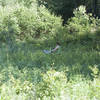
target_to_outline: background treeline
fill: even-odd
[[[39,2],[39,4],[43,4],[44,5],[50,10],[52,11],[50,12],[54,12],[58,15],[61,15],[64,20],[64,24],[65,22],[69,17],[73,16],[73,9],[77,8],[79,5],[83,5],[86,6],[87,10],[87,12],[92,13],[97,16],[100,16],[100,1],[98,0],[38,0]]]
[[[49,10],[57,15],[61,15],[64,20],[64,23],[69,17],[73,16],[73,10],[79,6],[82,5],[86,6],[87,12],[91,13],[95,16],[99,16],[100,18],[100,1],[98,0],[37,0],[38,4],[41,5],[41,4],[45,5],[45,8],[46,6]],[[35,1],[33,0],[0,0],[0,4],[3,6],[5,6],[10,3],[11,5],[13,1],[15,3],[19,2],[17,3],[21,3],[23,2],[25,6],[30,7],[30,5]]]
[[[55,32],[57,27],[61,27],[61,25],[62,21],[61,21],[60,17],[56,17],[55,15],[51,15],[51,14],[46,8],[42,6],[38,6],[37,2],[36,0],[30,1],[20,1],[15,0],[15,1],[8,0],[4,2],[4,1],[1,2],[0,11],[0,40],[4,42],[12,41],[13,40],[29,41],[34,40],[34,41],[38,39],[43,40],[45,40],[51,38],[51,39],[55,37]]]
[[[82,40],[77,38],[85,37],[88,39],[95,39],[92,37],[94,37],[93,33],[97,33],[95,35],[100,32],[95,32],[98,31],[99,31],[99,27],[100,23],[98,18],[97,17],[93,17],[93,14],[87,13],[87,11],[93,12],[94,14],[98,14],[94,11],[97,7],[92,6],[95,4],[90,0],[86,1],[74,1],[74,2],[71,0],[58,0],[60,1],[52,0],[48,1],[38,0],[1,0],[0,3],[0,40],[4,42],[6,42],[14,40],[19,41],[17,40],[26,41],[44,41],[42,42],[49,41],[45,43],[47,43],[52,40],[56,42],[58,41],[62,43],[65,43],[66,41],[73,40]],[[86,6],[86,8],[83,6],[76,8],[81,4],[87,5]],[[62,25],[64,19],[64,23],[66,23],[63,27]],[[57,15],[61,16],[61,17],[55,16]],[[45,7],[45,6],[48,8],[47,10]],[[82,36],[80,35],[85,34]],[[61,19],[62,16],[63,19]],[[92,31],[92,35],[91,33]]]

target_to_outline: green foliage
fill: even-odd
[[[38,44],[20,43],[16,45],[12,51],[13,52],[8,52],[13,48],[8,48],[8,51],[6,51],[7,46],[5,45],[0,48],[0,94],[1,100],[5,100],[5,99],[9,100],[13,99],[14,100],[39,100],[40,96],[43,100],[48,100],[54,98],[58,100],[70,100],[68,99],[84,100],[85,97],[86,99],[87,100],[96,100],[93,98],[95,98],[99,99],[100,95],[99,90],[99,82],[100,84],[99,77],[99,70],[97,69],[97,65],[99,69],[99,67],[100,57],[99,48],[97,52],[96,47],[94,48],[92,43],[87,42],[86,44],[75,44],[71,43],[69,44],[65,47],[60,47],[62,48],[58,55],[56,52],[51,54],[47,55],[42,52],[43,49],[48,49],[51,47],[45,47]],[[89,67],[92,66],[93,72]],[[8,62],[7,59],[7,55],[5,54],[8,54]],[[42,77],[41,75],[42,72]],[[92,79],[94,80],[89,80]]]
[[[68,1],[64,0],[38,0],[39,4],[41,5],[45,5],[49,10],[57,15],[63,16],[62,17],[65,21],[63,22],[67,21],[65,20],[72,16],[73,9],[77,7],[77,1],[67,0]]]
[[[89,13],[94,13],[92,14],[96,15],[100,17],[99,11],[100,5],[99,4],[99,0],[75,0],[77,1],[73,0],[38,0],[39,4],[42,4],[46,6],[51,12],[55,12],[55,14],[60,15],[61,15],[64,20],[64,25],[68,19],[69,18],[73,16],[73,10],[81,5],[87,6],[86,7],[86,8]]]
[[[100,37],[99,32],[100,23],[100,19],[96,18],[93,17],[92,14],[88,13],[86,13],[86,7],[84,6],[80,6],[80,7],[75,9],[73,12],[74,16],[68,20],[66,25],[61,27],[57,27],[56,30],[56,35],[55,40],[56,40],[63,44],[68,43],[74,41],[74,42],[79,41],[79,42],[86,41],[91,41],[91,42],[99,40],[98,41],[100,40],[96,39]]]
[[[99,70],[96,64],[93,68],[91,66],[90,68],[92,71],[92,76],[95,78],[97,78],[99,74]]]
[[[50,14],[44,7],[41,7],[37,9],[36,8],[34,12],[34,8],[30,8],[30,9],[24,7],[22,8],[21,8],[16,11],[15,10],[15,15],[18,19],[19,26],[21,31],[20,34],[20,38],[22,34],[22,37],[27,40],[37,39],[40,38],[46,40],[44,39],[53,38],[55,35],[55,31],[56,27],[53,26],[61,26],[61,22],[60,18],[55,17],[55,16]]]
[[[66,27],[69,34],[67,34],[69,35],[65,37],[69,39],[72,38],[70,39],[74,40],[88,39],[89,41],[89,39],[93,40],[96,35],[95,33],[97,29],[99,26],[98,25],[99,19],[92,17],[92,14],[87,14],[86,12],[86,8],[83,6],[78,7],[80,8],[75,9],[73,13],[74,13],[74,17],[70,18],[67,23],[69,24],[65,25],[68,27]]]
[[[37,97],[38,97],[42,100],[48,99],[47,98],[51,100],[55,98],[58,99],[56,98],[60,98],[61,94],[62,91],[63,93],[66,85],[67,80],[66,75],[62,72],[56,72],[55,70],[51,70],[49,71],[45,74],[42,75],[42,82],[40,82],[37,86]]]
[[[56,33],[56,31],[55,33],[57,27],[60,27],[62,22],[60,17],[56,17],[55,15],[51,15],[51,13],[44,7],[43,6],[39,7],[38,6],[36,2],[34,2],[34,5],[29,8],[26,7],[22,4],[13,4],[15,5],[10,7],[8,4],[6,7],[6,8],[1,7],[0,13],[1,17],[0,26],[0,36],[2,40],[6,40],[8,38],[6,37],[13,38],[14,36],[14,40],[18,40],[18,39],[20,40],[31,41],[39,39],[41,39],[41,41],[52,39],[55,37]],[[16,10],[15,8],[16,6]]]
[[[38,81],[39,80],[35,78],[37,77],[38,74],[39,75],[40,70],[38,69],[28,69],[18,70],[20,69],[16,66],[9,65],[7,66],[0,66],[0,70],[2,67],[2,71],[0,71],[0,100],[9,100],[13,99],[14,100],[35,100],[35,86],[34,86],[36,80]],[[34,85],[32,80],[33,79],[35,80],[34,83]],[[36,73],[37,73],[38,73],[37,76]]]
[[[23,2],[24,6],[25,6],[29,8],[30,7],[35,5],[33,4],[35,4],[37,0],[17,0],[17,2],[22,4]]]
[[[9,5],[10,6],[11,6],[18,3],[21,4],[22,4],[27,7],[31,7],[34,3],[36,3],[37,0],[0,0],[0,5],[3,7],[5,7]]]
[[[91,91],[90,95],[92,99],[93,98],[94,98],[98,100],[99,98],[100,100],[100,72],[97,65],[93,66],[95,67],[90,67],[90,68],[92,71],[92,75],[94,78],[92,83],[90,84],[93,86],[90,87]]]
[[[9,6],[8,6],[5,8],[4,8],[0,6],[1,10],[0,8],[0,20],[1,18],[0,23],[0,41],[6,42],[7,44],[7,42],[15,40],[17,37],[16,38],[17,35],[20,31],[18,24],[18,22],[16,18],[13,14],[13,13],[15,9],[12,7],[12,8]]]
[[[9,16],[4,16],[4,17],[1,24],[0,36],[0,40],[3,41],[7,42],[12,41],[17,38],[17,34],[21,31],[20,30],[18,26],[18,24],[16,18],[12,18],[14,17],[7,15]]]
[[[77,8],[74,12],[74,17],[68,20],[68,25],[64,26],[61,25],[62,22],[60,17],[56,17],[56,16],[52,14],[43,6],[38,7],[36,1],[32,0],[24,0],[16,1],[16,0],[11,3],[9,2],[3,6],[4,5],[0,6],[0,41],[3,42],[0,46],[0,100],[54,100],[52,99],[59,100],[100,100],[100,73],[99,69],[100,65],[100,44],[99,46],[100,38],[99,32],[100,20],[95,18],[90,14],[86,14],[86,10],[84,6]],[[45,49],[49,50],[55,47],[55,41],[61,42],[61,46],[59,50],[48,55],[43,52],[44,48]],[[41,41],[34,44],[26,41],[34,41]],[[73,40],[83,40],[78,42],[76,41],[70,42]],[[66,45],[66,41],[69,41],[70,43]]]

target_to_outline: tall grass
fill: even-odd
[[[1,100],[6,100],[4,99],[11,100],[21,100],[19,99],[26,100],[39,100],[40,96],[36,96],[37,92],[37,86],[41,84],[42,80],[42,78],[41,74],[45,73],[49,70],[55,70],[59,72],[63,71],[65,73],[66,77],[68,80],[66,84],[65,85],[64,91],[59,94],[59,99],[56,94],[53,99],[55,100],[88,100],[99,100],[99,86],[100,86],[99,82],[100,82],[98,74],[97,73],[97,77],[94,77],[95,73],[91,68],[94,69],[95,65],[99,70],[99,51],[93,48],[92,44],[88,42],[87,46],[85,46],[79,43],[74,44],[72,43],[68,44],[65,46],[61,46],[61,51],[57,52],[47,55],[43,53],[43,49],[47,48],[48,49],[50,48],[48,47],[42,46],[38,44],[20,43],[15,45],[13,49],[11,48],[7,48],[7,46],[6,45],[2,45],[0,49],[0,58],[1,56],[0,63],[0,86],[1,96],[0,94]],[[48,100],[51,95],[48,97],[44,97],[43,100]],[[43,93],[40,91],[38,90],[38,93]],[[46,91],[46,90],[47,89],[43,90]]]

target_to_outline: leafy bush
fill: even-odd
[[[8,64],[8,66],[4,67],[6,66],[0,66],[0,69],[3,69],[1,70],[0,71],[0,100],[35,100],[35,88],[34,84],[38,81],[37,76],[38,78],[39,73],[41,73],[39,69],[35,68],[32,70],[33,69],[28,69],[18,70],[20,69],[16,66],[13,66]]]
[[[16,3],[12,6],[6,5],[8,6],[4,7],[0,6],[1,10],[0,11],[0,16],[1,14],[0,19],[1,17],[0,26],[0,36],[2,40],[6,40],[9,36],[9,38],[13,38],[13,36],[15,40],[17,39],[24,40],[28,40],[28,41],[40,39],[41,41],[48,40],[51,38],[52,40],[55,37],[56,33],[56,31],[55,33],[57,27],[60,27],[62,22],[60,17],[57,17],[49,12],[45,7],[41,6],[39,7],[36,2],[33,3],[34,5],[28,8],[22,4],[16,4]],[[15,37],[16,36],[18,37]]]
[[[14,18],[11,16],[5,16],[3,19],[1,25],[2,23],[0,33],[0,39],[1,41],[5,41],[6,43],[12,41],[17,38],[17,34],[20,32],[19,26],[18,26],[16,18]]]
[[[0,8],[0,20],[1,18],[0,23],[0,41],[2,41],[8,43],[12,41],[17,39],[18,32],[19,34],[20,32],[20,31],[17,18],[13,15],[13,13],[15,9],[15,8],[8,6],[7,6],[4,8],[0,6],[1,10]]]
[[[86,8],[84,6],[80,6],[80,7],[75,9],[73,13],[74,15],[74,17],[70,18],[67,23],[66,28],[66,29],[68,33],[66,36],[66,37],[69,41],[70,39],[73,40],[90,39],[93,39],[94,38],[96,34],[95,33],[98,27],[99,23],[99,19],[97,18],[95,18],[91,15],[93,14],[87,14],[86,12]]]
[[[41,7],[37,9],[31,8],[29,9],[25,7],[24,7],[22,8],[21,8],[15,11],[15,15],[18,19],[19,26],[21,31],[20,36],[21,38],[21,34],[22,35],[24,39],[29,40],[34,39],[32,38],[36,39],[40,38],[42,39],[46,39],[54,37],[56,28],[54,27],[60,25],[61,27],[61,23],[60,18],[55,17],[55,16],[50,14],[44,7]]]
[[[53,100],[54,98],[58,99],[56,98],[60,98],[61,94],[62,91],[63,93],[66,85],[67,79],[64,73],[62,72],[57,72],[54,70],[50,70],[52,71],[48,71],[47,73],[42,75],[42,82],[41,82],[37,85],[37,89],[36,94],[37,92],[37,97],[41,99],[42,100],[47,100],[48,99]]]
[[[11,6],[17,3],[22,4],[27,7],[31,7],[33,3],[37,1],[38,0],[0,0],[0,4],[2,7],[6,7],[7,5]]]
[[[94,98],[98,100],[100,99],[100,74],[99,67],[100,66],[96,65],[93,67],[90,66],[90,68],[92,72],[92,76],[94,77],[93,82],[91,82],[91,84],[90,91],[91,89],[90,96],[92,98]]]

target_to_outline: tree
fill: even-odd
[[[69,17],[73,16],[73,10],[81,5],[85,5],[87,9],[87,12],[93,13],[94,15],[98,15],[98,10],[99,12],[98,8],[100,8],[100,4],[98,7],[97,5],[99,0],[38,0],[40,6],[42,4],[46,6],[49,10],[57,15],[61,15],[64,20],[64,24],[66,22]]]

